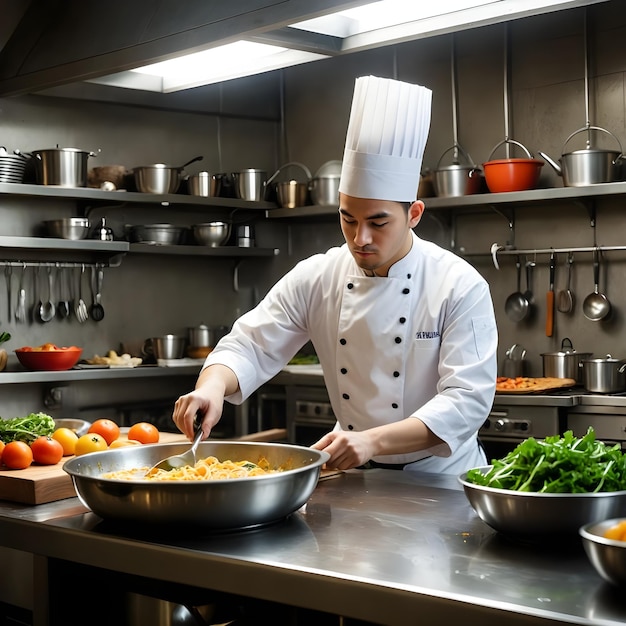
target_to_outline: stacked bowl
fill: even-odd
[[[8,153],[5,147],[0,146],[0,183],[22,183],[23,181],[25,170],[28,160],[28,158],[22,155],[15,154],[15,155]]]

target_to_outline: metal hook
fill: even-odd
[[[493,262],[494,265],[496,270],[499,270],[500,268],[497,256],[498,251],[502,250],[504,248],[497,243],[493,243],[491,247],[491,254]]]

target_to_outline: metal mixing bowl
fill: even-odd
[[[215,221],[206,223],[192,225],[193,236],[198,244],[213,247],[217,247],[225,243],[229,239],[231,225],[227,222]]]
[[[181,227],[170,224],[147,224],[145,225],[134,225],[129,227],[129,234],[131,242],[166,245],[175,245],[180,244],[186,229]]]
[[[626,515],[626,491],[590,493],[547,493],[523,492],[480,486],[466,481],[467,472],[458,477],[471,506],[485,523],[505,535],[533,540],[545,537],[575,537],[583,525],[597,520]],[[483,473],[487,473],[492,466],[479,468]]]
[[[265,457],[273,468],[286,467],[293,468],[281,472],[249,478],[206,481],[175,481],[117,480],[101,478],[103,473],[151,466],[166,457],[189,450],[189,443],[157,444],[121,448],[74,457],[64,464],[63,469],[72,477],[79,499],[96,514],[105,519],[154,524],[186,523],[214,530],[238,529],[268,524],[283,519],[301,507],[308,499],[316,486],[322,465],[329,459],[328,453],[297,445],[250,442],[206,441],[199,444],[197,459],[213,455],[222,460],[249,460],[255,462],[261,457]]]
[[[80,419],[68,418],[54,418],[55,426],[57,428],[68,428],[74,431],[79,436],[81,436],[88,433],[88,431],[91,425],[91,422],[84,420]]]
[[[54,220],[45,220],[44,224],[48,232],[52,237],[73,240],[81,240],[86,238],[89,232],[90,227],[90,223],[87,218],[77,217],[71,217]]]
[[[580,528],[580,533],[585,551],[590,561],[600,576],[609,582],[619,586],[626,586],[626,542],[604,538],[604,533],[610,528],[623,521],[623,519],[614,518],[602,521],[598,521],[587,524]]]

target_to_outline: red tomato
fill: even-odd
[[[100,435],[105,439],[106,443],[110,446],[112,442],[119,438],[120,432],[120,428],[115,422],[109,419],[99,419],[93,422],[88,431],[90,433],[95,433]]]
[[[5,444],[4,442],[0,440],[0,462],[1,464],[2,453],[5,446]]]
[[[33,461],[33,454],[31,448],[25,443],[21,441],[14,441],[5,445],[2,454],[2,461],[5,466],[10,469],[23,469],[29,467]]]
[[[128,434],[128,439],[138,441],[143,444],[158,443],[159,439],[159,430],[153,425],[146,422],[139,422],[130,427]]]
[[[48,436],[41,436],[31,443],[31,449],[34,462],[43,465],[53,465],[57,463],[62,459],[64,452],[62,444],[58,441]]]

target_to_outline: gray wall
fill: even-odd
[[[60,98],[59,92],[0,100],[0,145],[25,151],[61,145],[102,151],[92,165],[118,163],[131,167],[159,161],[177,165],[200,153],[206,159],[188,170],[233,171],[256,166],[271,172],[290,160],[304,163],[314,172],[328,160],[341,159],[354,79],[368,73],[422,83],[433,89],[433,120],[423,166],[433,169],[453,142],[450,67],[451,35],[447,35],[304,65],[263,76],[226,83],[203,114],[116,104],[112,102]],[[232,285],[233,260],[197,259],[128,255],[119,268],[106,270],[104,290],[105,320],[99,324],[60,323],[18,326],[7,318],[0,297],[0,328],[15,334],[8,348],[50,341],[83,345],[87,356],[159,333],[180,332],[195,324],[229,324],[258,300],[276,280],[300,258],[342,242],[336,219],[257,222],[257,244],[281,248],[277,258],[243,261],[240,270],[240,292],[235,294]],[[507,218],[489,207],[455,212],[428,210],[417,232],[446,246],[454,236],[457,245],[490,281],[499,324],[501,350],[520,342],[528,351],[533,375],[541,375],[541,352],[556,350],[563,337],[570,337],[578,350],[626,356],[621,343],[626,295],[621,287],[624,277],[624,254],[607,252],[601,284],[614,304],[615,313],[609,322],[589,323],[581,313],[580,302],[592,288],[590,255],[576,255],[573,287],[578,305],[573,315],[558,314],[554,338],[545,337],[544,328],[547,257],[538,254],[534,285],[537,296],[536,314],[522,324],[511,323],[503,314],[505,297],[515,288],[514,259],[507,257],[496,272],[488,254],[492,242],[505,243],[510,236]],[[540,149],[558,158],[568,135],[585,124],[583,80],[583,9],[574,9],[511,23],[511,136],[535,152]],[[504,137],[503,98],[503,25],[467,31],[456,35],[460,143],[479,164]],[[619,0],[590,7],[592,120],[626,142],[623,44],[626,22]],[[594,245],[587,207],[574,201],[515,208],[515,244],[524,249]],[[0,234],[32,234],[44,220],[73,213],[72,205],[1,197],[0,202]],[[94,211],[94,218],[105,214],[119,235],[125,224],[161,221],[190,224],[211,219],[211,212],[156,211],[153,207],[115,207]],[[622,245],[624,241],[620,199],[598,201],[596,236],[600,245]],[[3,389],[3,417],[39,409],[40,391],[18,385]],[[119,391],[118,397],[178,394],[160,383]],[[562,186],[562,180],[546,164],[541,177],[541,186]],[[557,289],[564,287],[564,257],[558,259]],[[89,385],[81,385],[79,403],[87,403],[92,392]],[[602,147],[614,147],[610,137]]]

